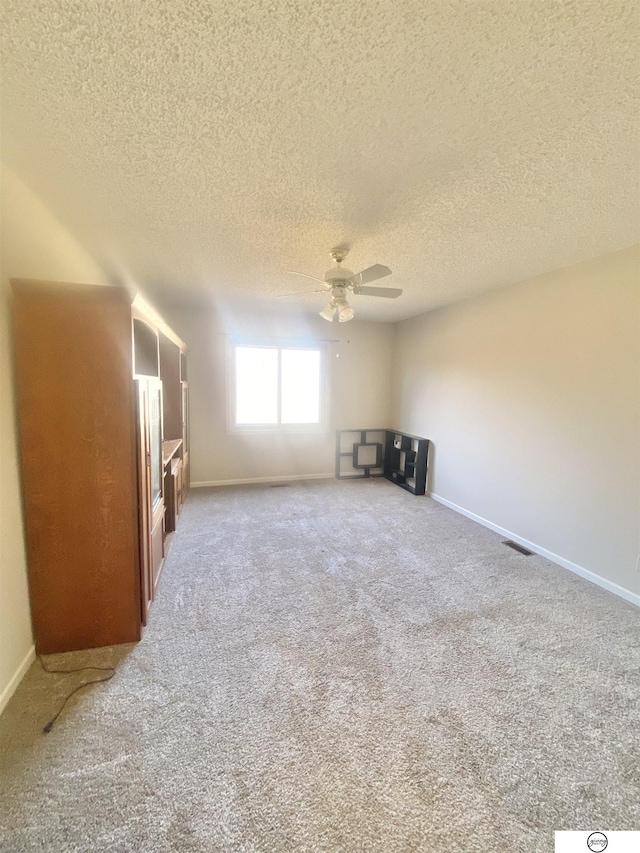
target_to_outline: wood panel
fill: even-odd
[[[182,467],[182,502],[184,503],[188,494],[190,483],[190,469],[189,454],[186,453],[183,458]]]
[[[141,612],[138,555],[137,498],[130,302],[127,294],[119,289],[16,281],[14,286],[14,334],[26,534],[33,621],[38,652],[47,653],[135,641],[140,637]]]
[[[151,555],[151,567],[154,599],[164,563],[164,505],[162,505],[150,535]]]
[[[183,467],[182,463],[179,459],[175,468],[176,496],[177,496],[176,505],[176,515],[179,516],[181,512],[184,498],[183,491]]]
[[[175,509],[176,501],[176,482],[169,465],[165,469],[165,475],[164,482],[165,488],[164,492],[165,500],[165,533],[169,534],[175,531],[177,514]]]
[[[180,349],[161,332],[160,337],[160,378],[163,383],[163,414],[164,436],[165,440],[182,439],[182,427],[180,369]]]
[[[189,392],[189,387],[187,382],[183,381],[181,391],[181,409],[182,431],[183,446],[182,455],[184,467],[183,474],[183,502],[186,497],[190,483],[190,469],[189,462],[190,440]]]
[[[156,330],[143,319],[133,318],[133,373],[137,376],[159,377],[159,357],[158,336]]]
[[[150,607],[153,596],[149,534],[151,523],[149,502],[150,486],[150,470],[148,462],[149,447],[147,405],[148,386],[146,380],[135,380],[136,396],[136,420],[138,495],[138,515],[139,547],[140,553],[139,564],[141,597],[141,614],[142,624],[146,626]]]

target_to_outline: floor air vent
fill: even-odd
[[[273,484],[269,484],[271,488],[276,488],[289,487],[290,483],[277,483]]]
[[[517,543],[510,540],[506,540],[501,543],[524,555],[529,556],[533,554],[533,552],[520,545]]]

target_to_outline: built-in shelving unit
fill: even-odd
[[[133,296],[124,288],[76,285],[45,281],[13,280],[14,343],[24,510],[32,617],[37,651],[44,654],[138,641],[158,584],[168,546],[166,523],[168,511],[179,512],[173,505],[167,508],[165,438],[173,439],[170,467],[176,475],[179,499],[184,497],[182,466],[187,402],[181,377],[186,370],[186,346],[142,296]]]

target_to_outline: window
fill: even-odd
[[[235,430],[320,430],[323,424],[324,386],[324,350],[321,346],[234,344],[231,351],[230,414],[230,429]]]

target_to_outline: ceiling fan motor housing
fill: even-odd
[[[338,267],[327,271],[324,276],[325,280],[330,283],[337,282],[345,282],[345,283],[353,277],[353,272],[347,269]]]
[[[333,299],[340,300],[346,300],[347,292],[347,288],[345,284],[338,282],[333,282],[331,291]]]

